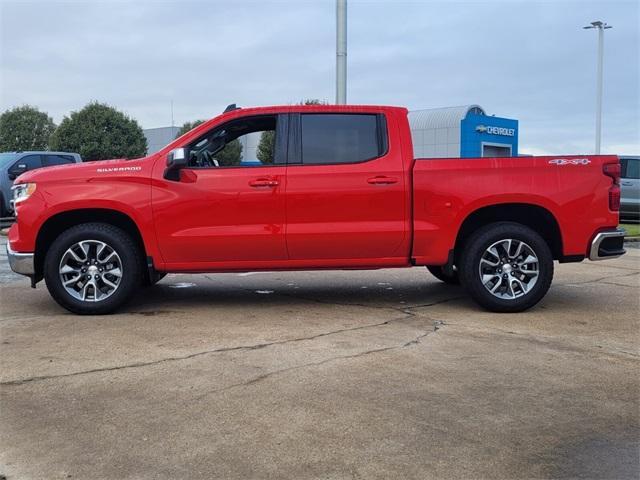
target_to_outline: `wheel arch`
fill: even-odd
[[[512,222],[527,226],[538,233],[548,244],[554,259],[564,261],[563,250],[563,242],[560,227],[556,218],[547,208],[538,205],[525,203],[504,203],[481,207],[468,214],[459,228],[455,243],[454,251],[456,256],[464,249],[465,242],[473,232],[487,224],[498,222]]]
[[[102,208],[93,208],[89,209],[77,209],[60,212],[48,218],[41,226],[36,237],[34,262],[36,279],[40,280],[43,275],[44,260],[49,247],[56,237],[69,228],[84,223],[105,223],[118,227],[127,233],[134,241],[142,253],[143,258],[146,258],[147,252],[142,234],[134,220],[127,214],[117,210]]]

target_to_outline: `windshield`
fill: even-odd
[[[0,166],[4,166],[8,164],[16,157],[16,153],[11,152],[8,152],[4,153],[0,153]]]

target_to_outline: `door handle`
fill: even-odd
[[[633,186],[633,183],[631,182],[622,182],[621,185],[626,186]]]
[[[368,184],[379,185],[383,185],[394,184],[398,182],[398,179],[393,177],[381,176],[378,176],[367,179]]]
[[[256,188],[263,187],[275,187],[279,185],[279,181],[274,179],[264,178],[258,178],[260,179],[256,179],[249,181],[249,185],[252,187]]]

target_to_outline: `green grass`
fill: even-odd
[[[626,230],[627,234],[627,236],[640,236],[640,224],[630,224],[626,223],[628,224],[620,224],[620,226]]]

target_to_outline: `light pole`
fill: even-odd
[[[594,21],[589,25],[582,28],[587,29],[598,29],[598,52],[597,75],[596,109],[596,130],[595,153],[600,155],[601,149],[601,134],[603,83],[603,52],[604,30],[612,28],[612,27],[601,21]]]
[[[346,90],[347,68],[347,0],[337,0],[336,3],[336,104],[346,104]]]

